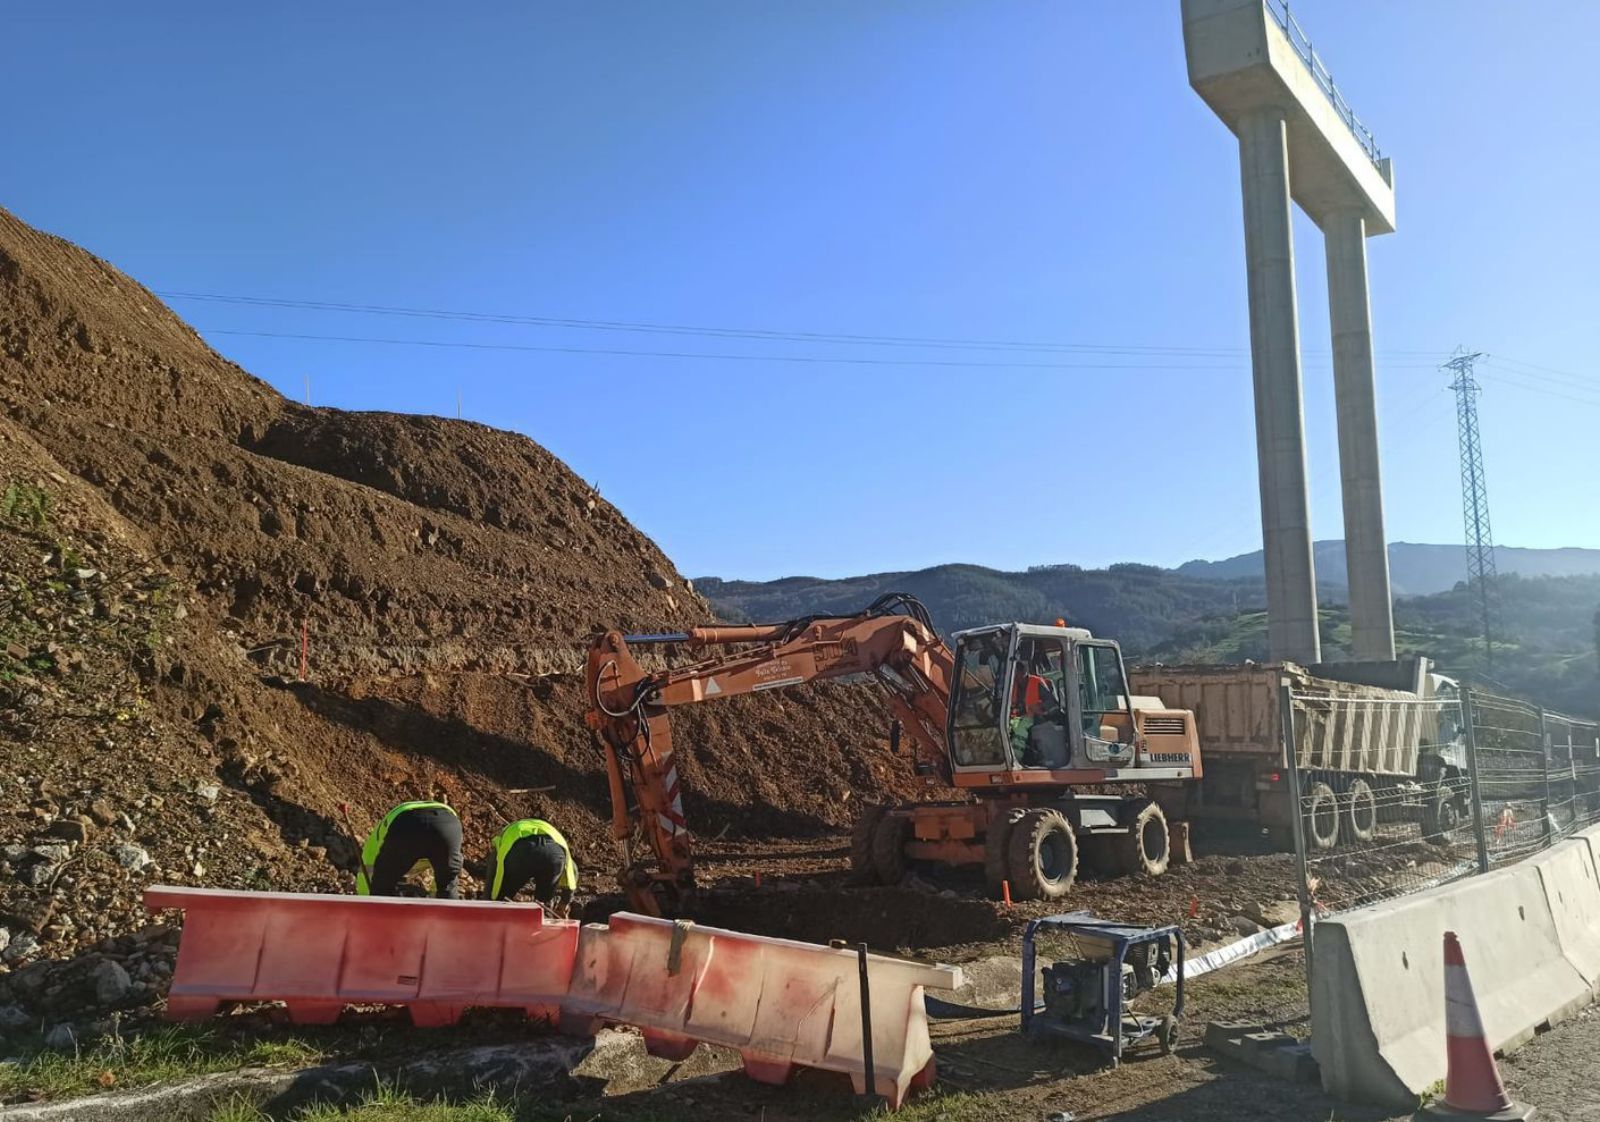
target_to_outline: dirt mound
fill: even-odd
[[[43,945],[12,954],[9,965],[94,944],[137,921],[137,891],[157,867],[162,880],[230,887],[333,888],[349,882],[333,865],[352,854],[342,801],[357,833],[397,799],[442,791],[460,811],[477,853],[502,822],[537,807],[562,821],[596,883],[616,861],[605,827],[610,805],[583,721],[577,670],[588,635],[604,627],[665,631],[708,621],[710,610],[656,547],[587,484],[531,440],[468,422],[300,407],[218,355],[150,293],[107,264],[0,211],[0,496],[0,570],[12,611],[0,617],[0,820],[11,848],[0,871],[0,924]],[[915,791],[907,769],[883,747],[884,714],[870,689],[849,686],[716,704],[676,722],[688,804],[698,832],[733,836],[817,832],[847,824],[857,802]],[[309,681],[297,683],[302,635],[309,641]]]

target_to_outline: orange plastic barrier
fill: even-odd
[[[848,1073],[860,1093],[868,1086],[856,952],[628,914],[614,915],[608,927],[547,919],[537,905],[231,891],[155,886],[144,894],[147,909],[183,908],[186,916],[166,1014],[175,1020],[210,1017],[224,1000],[282,1000],[296,1023],[330,1023],[352,1002],[405,1005],[418,1026],[450,1025],[469,1006],[516,1006],[585,1036],[607,1023],[636,1025],[651,1053],[681,1060],[701,1041],[739,1050],[747,1074],[761,1082],[783,1083],[798,1065]],[[961,983],[960,970],[869,955],[873,1089],[897,1107],[909,1091],[932,1084],[935,1069],[923,998],[924,987],[953,988]]]
[[[183,908],[186,916],[168,1001],[168,1018],[183,1020],[207,1018],[226,1000],[283,1000],[296,1024],[332,1023],[348,1003],[382,1003],[407,1005],[414,1024],[432,1026],[453,1023],[467,1006],[520,1006],[533,1016],[554,1020],[569,986],[579,930],[576,923],[546,920],[539,906],[466,901],[233,891],[157,886],[145,891],[147,909]]]
[[[609,927],[584,927],[569,996],[563,1006],[563,1027],[591,1033],[600,1021],[638,1026],[651,1053],[681,1060],[701,1041],[738,1049],[749,1077],[774,1084],[786,1081],[796,1065],[849,1073],[859,1094],[867,1089],[857,956],[855,952],[628,914],[613,915]],[[869,972],[875,1090],[897,1108],[909,1091],[932,1084],[935,1070],[923,999],[924,987],[953,988],[961,982],[960,970],[869,955]]]

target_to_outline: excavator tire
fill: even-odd
[[[1167,820],[1159,805],[1145,797],[1126,801],[1119,810],[1118,818],[1129,830],[1128,835],[1113,835],[1116,870],[1126,876],[1159,876],[1167,870],[1170,858],[1170,843]]]
[[[1059,899],[1070,890],[1077,874],[1078,852],[1076,837],[1069,821],[1060,811],[1048,808],[1034,808],[1026,811],[1012,829],[1008,845],[1008,871],[1013,900]]]
[[[986,884],[990,897],[1000,899],[1003,895],[1003,885],[1010,877],[1008,862],[1008,849],[1011,831],[1026,813],[1025,808],[1013,808],[992,819],[986,835],[984,868]]]
[[[887,807],[880,804],[870,804],[863,807],[853,826],[850,856],[850,882],[859,885],[871,885],[878,883],[878,875],[873,859],[873,843],[874,831],[887,812]]]
[[[874,827],[872,838],[872,864],[880,883],[891,886],[898,885],[907,873],[909,862],[905,850],[911,831],[911,820],[907,817],[885,814]]]

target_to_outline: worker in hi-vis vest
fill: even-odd
[[[488,863],[489,896],[493,900],[509,900],[531,882],[535,899],[559,915],[564,915],[576,890],[578,873],[567,841],[555,827],[542,819],[530,818],[511,823],[496,838]]]
[[[443,802],[413,801],[397,805],[384,816],[368,835],[362,850],[356,885],[357,895],[395,896],[401,882],[416,866],[426,863],[432,867],[435,898],[459,899],[459,883],[462,866],[462,828],[457,814]]]

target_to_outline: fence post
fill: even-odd
[[[1460,692],[1460,700],[1468,770],[1470,796],[1479,872],[1486,873],[1489,868],[1486,828],[1480,786],[1471,688],[1463,685]]]
[[[1297,750],[1292,687],[1286,680],[1280,683],[1279,700],[1286,761],[1289,778],[1292,826],[1296,858],[1297,888],[1301,914],[1301,928],[1305,954],[1308,994],[1311,986],[1314,913],[1309,881],[1306,838]]]
[[[1550,778],[1552,747],[1551,736],[1548,726],[1546,711],[1541,705],[1538,710],[1543,779],[1541,809],[1543,833],[1545,848],[1552,844],[1554,827],[1550,803]]]

